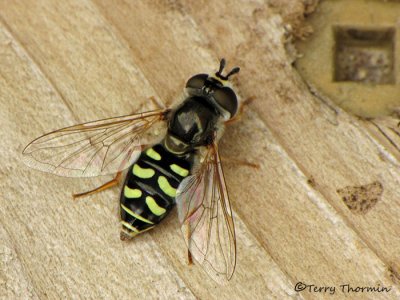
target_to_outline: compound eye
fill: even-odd
[[[231,117],[233,117],[236,113],[238,105],[237,99],[236,95],[232,89],[228,87],[224,87],[220,89],[218,89],[215,91],[213,96],[215,100],[219,105],[230,113]]]
[[[197,74],[189,79],[186,84],[186,88],[200,89],[204,86],[206,81],[208,77],[208,74]]]

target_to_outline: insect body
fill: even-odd
[[[122,229],[120,239],[128,239],[150,229],[163,220],[176,203],[183,234],[188,248],[194,259],[216,280],[223,278],[230,279],[234,271],[236,260],[236,244],[233,220],[217,145],[225,124],[234,117],[238,109],[238,100],[235,93],[228,83],[229,76],[239,72],[239,68],[232,69],[226,76],[222,75],[226,60],[221,60],[219,71],[214,75],[198,74],[189,79],[186,84],[186,96],[182,103],[170,109],[154,111],[91,122],[64,128],[45,135],[31,142],[24,151],[25,162],[32,167],[59,175],[73,177],[85,177],[118,173],[130,166],[121,192],[120,205]],[[166,134],[153,146],[145,145],[144,138],[153,125],[164,122],[167,126]],[[85,195],[108,188],[116,183],[115,179],[95,190],[79,195]]]
[[[121,222],[123,227],[121,233],[121,239],[127,239],[135,236],[139,233],[150,229],[160,222],[169,212],[174,207],[177,188],[184,178],[188,176],[192,167],[193,159],[193,153],[189,153],[178,156],[168,150],[160,143],[144,151],[128,172],[122,192],[120,201],[121,207]]]

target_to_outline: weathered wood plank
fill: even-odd
[[[386,269],[398,269],[398,205],[388,201],[399,197],[394,185],[399,178],[396,167],[387,162],[379,146],[358,121],[339,110],[334,111],[312,96],[290,66],[282,46],[283,26],[280,18],[261,1],[210,2],[206,1],[172,2],[155,1],[115,2],[105,0],[56,2],[41,0],[34,3],[0,1],[0,17],[7,30],[2,27],[0,38],[0,89],[4,95],[0,100],[5,109],[0,111],[4,132],[13,132],[0,147],[0,151],[10,158],[0,170],[2,196],[0,214],[7,247],[19,256],[15,266],[21,265],[20,286],[40,297],[127,298],[131,297],[224,299],[263,298],[318,298],[323,294],[295,293],[292,288],[297,280],[320,285],[326,284],[393,285]],[[241,74],[236,78],[242,97],[256,96],[257,100],[239,122],[228,128],[221,146],[222,156],[243,158],[260,163],[260,170],[226,164],[225,171],[237,220],[238,254],[237,272],[229,285],[219,288],[198,267],[186,265],[184,245],[179,232],[175,212],[159,228],[128,243],[121,243],[118,238],[117,191],[110,191],[73,204],[68,192],[80,190],[85,183],[94,186],[103,180],[73,181],[27,170],[21,163],[18,155],[25,143],[41,133],[77,122],[127,113],[147,103],[146,98],[153,96],[165,103],[174,101],[181,91],[185,80],[194,73],[214,70],[220,56],[228,57],[228,63],[242,66]],[[384,187],[384,198],[366,215],[353,215],[336,195],[337,188],[368,183],[380,180]],[[390,294],[374,294],[374,299],[397,298],[400,292],[394,287]],[[312,176],[315,184],[311,187],[307,182]]]
[[[111,30],[88,1],[67,2],[37,1],[34,6],[28,2],[10,3],[4,0],[0,5],[4,20],[10,25],[12,33],[27,50],[36,63],[73,111],[80,121],[95,119],[130,113],[134,109],[138,109],[137,105],[146,101],[149,97],[155,95],[151,87],[134,64],[129,49]],[[86,88],[92,86],[97,88]]]
[[[0,299],[39,299],[34,287],[20,260],[11,240],[2,224],[0,227],[0,238],[1,242],[0,249]]]

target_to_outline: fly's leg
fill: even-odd
[[[141,104],[138,109],[133,110],[131,113],[132,114],[133,114],[151,109],[151,110],[156,109],[160,109],[164,110],[169,106],[167,106],[163,103],[158,102],[154,96],[150,96],[148,99],[153,105],[153,107],[149,108],[147,105],[149,104],[145,102]],[[147,106],[147,110],[146,108]]]
[[[231,124],[239,120],[242,116],[245,106],[249,105],[252,101],[254,101],[256,97],[255,96],[251,96],[244,100],[239,110],[236,115],[232,118],[225,122],[225,124]]]
[[[188,265],[192,265],[193,263],[193,259],[190,251],[189,248],[191,242],[190,237],[191,239],[190,225],[189,221],[186,221],[187,232],[188,238],[187,236],[188,240],[188,248],[187,252],[188,258]]]
[[[193,259],[190,251],[188,248],[188,265],[192,265],[193,263]]]
[[[154,96],[150,96],[149,99],[154,105],[156,107],[159,109],[166,109],[166,105],[164,103],[160,104],[161,103],[157,102],[156,98]]]
[[[120,170],[113,179],[98,187],[92,190],[86,192],[75,194],[72,195],[74,199],[90,195],[103,191],[118,185],[120,181],[122,173]]]
[[[154,105],[158,109],[169,110],[173,102],[173,100],[168,100],[164,102],[166,103],[161,102],[161,103],[157,101],[155,97],[153,96],[152,95],[149,99]]]

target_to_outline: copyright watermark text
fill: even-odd
[[[308,284],[301,282],[297,282],[294,288],[295,291],[298,292],[307,291],[311,293],[324,293],[333,295],[337,292],[349,294],[347,293],[387,293],[391,291],[392,287],[386,287],[379,284],[375,286],[353,286],[349,284],[345,284],[328,286],[321,286],[314,284]]]

